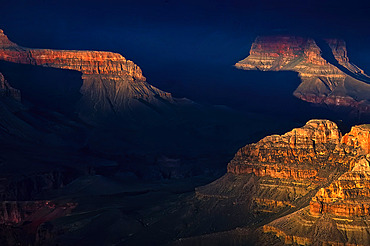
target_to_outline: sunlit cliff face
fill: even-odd
[[[139,81],[145,81],[145,79],[140,68],[130,60],[126,60],[122,55],[116,53],[101,51],[54,50],[46,49],[32,49],[21,47],[9,40],[2,30],[0,30],[0,46],[1,50],[0,55],[0,59],[6,61],[17,63],[28,64],[65,69],[80,71],[85,75],[90,75],[94,74],[98,75],[115,75],[119,76],[128,75]]]
[[[281,238],[285,243],[312,244],[317,242],[333,244],[342,243],[356,243],[360,245],[367,245],[370,234],[366,232],[367,223],[370,219],[370,168],[369,163],[370,143],[369,139],[370,129],[369,125],[361,125],[352,127],[351,131],[343,136],[334,122],[326,120],[311,120],[301,128],[297,128],[283,135],[276,135],[268,136],[256,143],[245,146],[239,150],[232,161],[228,165],[228,173],[237,176],[252,174],[258,177],[258,181],[253,181],[256,188],[250,195],[254,203],[254,211],[268,211],[274,214],[288,209],[303,208],[296,212],[276,220],[262,227],[265,233],[272,233]],[[327,232],[334,228],[335,233]],[[306,206],[301,202],[306,200]],[[321,234],[319,238],[315,233]]]
[[[45,49],[32,49],[21,47],[9,40],[2,30],[0,30],[0,60],[16,63],[73,70],[82,72],[83,85],[80,90],[82,97],[77,109],[76,110],[82,118],[92,122],[100,118],[127,114],[130,109],[135,109],[139,110],[141,103],[137,100],[142,100],[150,104],[161,104],[163,99],[169,103],[174,103],[171,94],[162,91],[148,84],[139,67],[131,61],[126,59],[121,55],[117,53],[98,51],[55,50]]]
[[[317,45],[314,39],[290,36],[274,36],[270,37],[258,37],[252,45],[249,56],[235,64],[237,68],[248,70],[275,71],[296,71],[301,79],[301,83],[293,94],[297,97],[305,101],[317,104],[333,106],[341,106],[351,108],[357,112],[370,113],[369,94],[370,91],[369,78],[362,70],[355,65],[349,62],[344,41],[333,39],[328,39],[323,44]],[[334,56],[331,61],[330,56]]]

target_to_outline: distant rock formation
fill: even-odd
[[[252,45],[249,56],[235,64],[236,68],[247,70],[276,71],[293,71],[297,72],[302,82],[294,92],[294,96],[308,102],[337,107],[348,107],[357,112],[364,113],[370,113],[370,77],[354,64],[350,63],[344,41],[335,39],[328,39],[323,47],[328,46],[328,52],[324,56],[323,51],[313,39],[290,36],[269,36],[265,37],[257,37]],[[334,59],[329,59],[331,55]]]
[[[26,221],[35,222],[34,229],[42,223],[53,218],[62,216],[68,213],[73,208],[77,205],[72,203],[62,204],[58,204],[53,201],[4,201],[0,203],[0,224],[13,225],[20,225]]]
[[[49,221],[68,215],[77,205],[76,203],[66,202],[56,202],[44,200],[45,201],[2,201],[0,204],[0,241],[2,245],[14,245],[22,243],[29,245],[37,245],[41,244],[45,237],[49,236],[52,229],[49,225]]]
[[[131,110],[142,111],[148,111],[156,113],[154,108],[174,103],[171,94],[158,89],[146,82],[146,78],[142,74],[141,69],[131,61],[126,59],[121,55],[116,53],[100,51],[89,51],[38,49],[25,48],[17,45],[9,40],[2,30],[0,30],[0,60],[16,63],[73,70],[80,71],[82,74],[83,84],[80,90],[82,97],[80,102],[76,110],[83,119],[94,122],[97,119],[101,119],[108,118],[112,116],[119,117],[124,117],[130,114]]]
[[[0,97],[9,97],[15,99],[19,101],[21,100],[21,95],[20,91],[10,86],[7,80],[6,81],[2,73],[0,73]]]

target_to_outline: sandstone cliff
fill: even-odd
[[[269,223],[263,227],[264,232],[273,234],[283,239],[284,243],[305,245],[325,243],[329,245],[355,244],[360,245],[368,245],[370,235],[367,230],[370,219],[370,168],[369,163],[370,129],[369,125],[361,125],[352,127],[351,131],[343,136],[336,125],[332,122],[325,120],[311,120],[304,126],[280,136],[276,135],[266,137],[255,144],[248,145],[240,149],[228,166],[228,172],[235,175],[250,174],[260,177],[258,184],[258,190],[252,194],[254,203],[254,210],[279,214],[293,213]],[[293,208],[300,210],[295,213]],[[288,211],[286,207],[292,207]]]
[[[272,233],[279,237],[287,244],[292,244],[294,243],[302,245],[320,244],[331,245],[369,245],[370,234],[368,231],[368,225],[370,221],[370,181],[369,183],[370,167],[368,161],[364,155],[350,171],[346,172],[328,186],[320,189],[312,199],[308,207],[306,207],[294,213],[276,220],[262,227],[265,233]]]
[[[278,236],[285,244],[309,245],[313,244],[344,245],[368,245],[369,240],[368,225],[370,221],[370,189],[369,140],[370,129],[369,125],[361,125],[352,127],[351,131],[343,136],[335,123],[327,120],[311,120],[304,126],[293,130],[283,135],[274,135],[266,137],[256,143],[250,144],[240,149],[228,165],[228,173],[220,179],[195,191],[199,200],[204,200],[212,198],[224,201],[228,200],[236,207],[243,203],[246,214],[251,214],[254,218],[251,223],[261,222],[265,233],[264,239],[257,239],[259,244],[266,245],[261,241],[268,237]]]
[[[253,191],[245,194],[244,199],[253,201],[249,209],[265,213],[278,213],[285,209],[295,208],[307,203],[317,190],[324,185],[329,183],[341,173],[348,169],[356,160],[355,148],[341,143],[342,134],[335,123],[327,120],[311,120],[304,126],[293,130],[283,135],[276,135],[268,136],[256,143],[248,145],[240,149],[229,163],[227,168],[228,172],[225,177],[197,190],[198,197],[221,195],[230,198],[234,193],[239,194],[237,187],[242,186],[246,183],[251,183],[250,179],[257,176],[252,183]],[[230,176],[234,177],[235,182],[228,182]],[[229,190],[225,194],[224,190]]]
[[[369,92],[370,92],[369,77],[359,68],[349,61],[344,41],[331,39],[326,41],[324,45],[328,46],[331,53],[326,55],[334,57],[336,61],[329,61],[323,57],[322,50],[313,39],[290,36],[273,36],[271,37],[258,37],[252,45],[249,56],[234,65],[238,68],[248,70],[275,71],[291,71],[298,72],[301,82],[297,89],[293,93],[296,97],[308,102],[333,106],[348,107],[362,113],[370,113]],[[337,65],[332,63],[338,63]]]
[[[304,126],[293,130],[283,135],[274,135],[266,137],[255,144],[250,144],[240,149],[228,165],[228,172],[236,175],[252,173],[260,178],[259,183],[259,190],[254,196],[254,200],[257,204],[256,209],[263,208],[264,211],[276,211],[277,206],[282,208],[286,206],[296,207],[300,199],[307,199],[308,196],[320,187],[330,182],[341,173],[349,169],[357,160],[358,144],[353,141],[342,141],[342,135],[335,123],[327,120],[311,120]]]
[[[166,105],[166,103],[174,103],[170,93],[163,92],[146,82],[146,78],[142,74],[141,69],[131,61],[126,59],[120,54],[110,52],[96,51],[58,50],[24,48],[10,41],[6,35],[0,29],[0,60],[16,63],[73,70],[80,71],[82,74],[83,84],[80,90],[82,97],[79,104],[76,108],[77,113],[84,119],[89,121],[93,121],[97,118],[105,118],[113,116],[118,117],[126,117],[132,110],[155,112],[155,107],[161,107]]]

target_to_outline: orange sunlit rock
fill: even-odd
[[[332,63],[323,58],[322,51],[313,39],[290,36],[269,36],[267,37],[258,37],[252,45],[249,56],[234,65],[238,68],[248,70],[273,71],[292,71],[297,72],[302,82],[293,93],[299,99],[312,103],[319,104],[323,104],[335,107],[347,107],[352,108],[355,112],[366,113],[370,113],[370,105],[369,101],[370,97],[370,77],[364,73],[364,71],[349,61],[344,40],[330,39],[326,40],[326,44],[337,62]],[[344,69],[339,68],[341,65]]]
[[[332,153],[324,153],[320,158],[323,162],[317,161],[315,157],[304,161],[309,165],[322,167],[314,168],[319,174],[325,169],[331,169],[323,178],[320,185],[315,186],[321,188],[311,196],[309,205],[295,212],[275,220],[263,227],[264,233],[272,233],[278,237],[287,244],[316,245],[368,245],[370,234],[368,230],[368,221],[370,221],[370,186],[369,143],[370,125],[360,125],[352,127],[351,131],[342,137],[336,138],[336,146],[332,149]],[[262,160],[263,154],[255,150],[260,146],[266,146],[266,138],[255,144],[250,146],[244,150],[245,162],[253,163],[253,159]],[[284,158],[280,159],[280,170],[286,170],[289,162],[285,158],[297,161],[297,157],[293,155],[288,157],[287,153],[291,153],[297,145],[290,145],[291,150],[283,150],[279,152]],[[290,142],[286,140],[281,144],[283,136],[290,136],[295,132],[294,130],[284,135],[277,137],[278,141],[271,142],[269,149],[280,148],[280,146],[287,146]],[[287,187],[296,181],[291,178],[290,182],[285,176],[281,175],[280,180],[286,180],[283,184]],[[255,169],[259,166],[276,166],[276,163],[256,163]],[[314,135],[307,135],[306,143],[309,143],[309,139],[315,139]],[[321,138],[324,142],[331,142],[333,138]],[[308,144],[300,149],[311,149]],[[292,206],[296,205],[295,200],[291,200]],[[305,139],[305,135],[301,133],[300,138]],[[325,133],[333,132],[326,128]],[[277,157],[268,160],[275,162]],[[246,170],[256,173],[248,167]],[[311,124],[308,122],[304,128]],[[334,171],[342,168],[340,172]],[[266,172],[264,175],[271,175]],[[321,128],[316,125],[316,129]],[[238,159],[240,164],[242,159]],[[312,176],[311,180],[316,179]]]
[[[237,153],[232,161],[228,164],[228,171],[236,174],[245,173],[253,173],[259,176],[269,176],[279,178],[306,179],[321,179],[317,176],[319,168],[327,166],[337,166],[340,168],[347,166],[353,162],[353,155],[349,154],[345,156],[343,148],[347,147],[340,144],[342,136],[336,124],[327,120],[310,120],[306,125],[301,128],[297,128],[283,135],[274,135],[266,137],[255,144],[250,144],[240,149]]]
[[[136,64],[117,53],[101,51],[58,50],[44,49],[34,49],[22,47],[10,41],[1,29],[0,32],[0,60],[22,64],[29,64],[37,66],[49,67],[79,71],[82,73],[83,84],[80,90],[82,97],[80,101],[76,106],[76,110],[80,117],[93,123],[97,119],[109,119],[109,117],[127,117],[133,109],[148,111],[147,105],[158,106],[163,106],[164,102],[170,103],[174,103],[171,94],[158,89],[146,82],[141,70]]]

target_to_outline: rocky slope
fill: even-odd
[[[347,144],[352,141],[342,141],[342,135],[335,123],[327,120],[310,120],[306,125],[301,128],[297,128],[283,135],[274,135],[266,137],[255,144],[248,145],[240,149],[228,165],[228,172],[236,175],[252,173],[260,178],[259,183],[259,191],[255,194],[253,199],[258,204],[257,209],[263,206],[263,210],[272,211],[276,211],[276,207],[283,207],[287,206],[296,207],[299,200],[306,196],[310,196],[311,193],[329,182],[342,172],[352,167],[357,159],[357,143]],[[346,139],[351,138],[346,135]]]
[[[19,90],[15,89],[9,85],[8,81],[4,78],[3,74],[0,73],[0,97],[4,98],[5,97],[9,97],[15,99],[19,101],[21,100],[21,94]]]
[[[304,245],[311,244],[342,245],[368,245],[370,237],[368,230],[368,226],[370,221],[369,206],[370,202],[369,183],[370,166],[366,157],[362,157],[355,165],[352,170],[346,172],[328,186],[320,189],[312,199],[309,206],[302,209],[292,214],[276,220],[268,224],[263,227],[264,232],[269,233],[271,232],[282,239],[287,244],[295,243]]]
[[[313,39],[300,37],[288,36],[270,36],[266,37],[258,37],[252,45],[249,56],[234,65],[238,68],[248,70],[275,71],[292,71],[297,72],[302,82],[293,93],[296,97],[308,102],[337,107],[351,108],[355,112],[366,113],[370,113],[370,93],[369,76],[362,70],[350,62],[347,53],[345,42],[341,40],[329,39],[323,44],[318,45]]]
[[[277,243],[308,245],[312,244],[345,245],[368,245],[370,237],[368,230],[368,224],[370,220],[370,192],[369,139],[370,129],[369,125],[361,125],[352,127],[351,131],[343,136],[334,122],[326,120],[311,120],[304,126],[293,130],[283,135],[274,135],[266,137],[256,143],[248,145],[240,149],[228,165],[228,173],[223,177],[208,185],[196,189],[197,198],[204,201],[211,198],[231,202],[225,207],[244,205],[245,213],[253,215],[254,219],[244,222],[250,230],[256,224],[264,225],[262,230],[265,234],[253,241],[259,245],[269,245],[265,242],[276,242],[273,235],[283,240]]]
[[[348,245],[368,245],[370,237],[368,230],[368,224],[370,220],[369,206],[370,202],[369,181],[370,170],[369,161],[369,137],[370,129],[369,125],[360,125],[352,128],[350,132],[343,136],[341,143],[351,147],[357,156],[356,161],[348,170],[337,179],[333,180],[329,185],[320,189],[312,198],[308,206],[294,213],[276,220],[264,226],[263,230],[269,233],[271,232],[282,239],[287,244],[295,243],[304,245],[309,244]]]
[[[55,50],[45,49],[33,49],[21,47],[9,40],[2,30],[0,30],[0,60],[16,63],[72,70],[78,71],[82,73],[83,84],[80,90],[82,97],[76,110],[81,118],[93,122],[97,119],[105,119],[111,117],[125,117],[133,111],[143,111],[150,114],[163,107],[174,102],[170,94],[162,91],[148,84],[139,67],[131,61],[126,59],[121,55],[116,53],[99,51]]]

